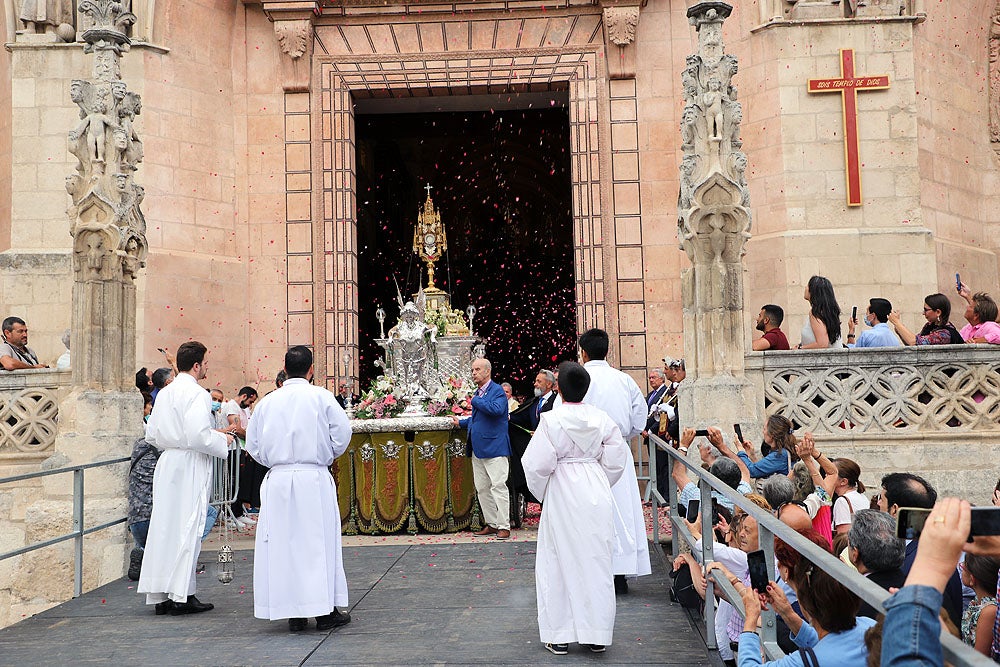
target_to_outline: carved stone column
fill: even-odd
[[[127,391],[134,386],[136,301],[134,280],[147,255],[146,224],[140,206],[145,191],[132,179],[143,156],[143,147],[133,124],[142,107],[140,97],[121,80],[119,58],[131,45],[125,31],[136,18],[115,0],[84,0],[78,5],[91,27],[83,31],[84,51],[94,55],[92,79],[72,81],[69,97],[79,106],[79,124],[69,132],[69,150],[78,160],[76,171],[65,179],[72,202],[69,211],[73,241],[73,311],[72,316],[73,386],[105,391]]]
[[[263,0],[262,7],[268,18],[272,21],[281,52],[282,88],[287,93],[310,91],[311,65],[314,43],[313,20],[323,12],[321,6],[312,0],[301,0],[289,2],[278,2]]]
[[[611,0],[604,0],[602,4],[605,42],[609,79],[630,79],[636,77],[636,49],[635,42],[640,10],[639,2],[615,2]]]
[[[679,243],[689,257],[692,266],[682,272],[684,327],[684,346],[689,376],[681,393],[681,418],[685,427],[755,422],[759,410],[751,384],[743,377],[745,345],[743,326],[743,258],[750,235],[751,217],[746,179],[747,157],[741,150],[740,128],[743,113],[732,78],[737,74],[737,58],[724,52],[721,27],[733,8],[725,2],[702,2],[688,9],[688,17],[698,34],[698,52],[689,56],[681,78],[685,103],[681,122],[682,145],[681,180],[678,207]]]

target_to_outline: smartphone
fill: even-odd
[[[960,275],[961,274],[957,273],[955,274],[956,278],[956,289],[959,293],[961,290],[961,280]]]
[[[757,592],[762,594],[766,592],[769,580],[764,550],[759,550],[747,554],[747,559],[751,588]]]
[[[982,506],[984,507],[973,507],[971,512],[970,537],[1000,535],[1000,508]],[[918,538],[923,529],[931,510],[922,508],[900,508],[897,514],[897,537],[910,540]]]
[[[857,322],[857,310],[858,312],[857,306],[853,306],[852,311],[852,315],[851,317],[852,321]]]
[[[695,436],[702,436],[707,437],[709,434],[707,429],[697,429],[695,433]]]
[[[698,514],[700,507],[700,500],[694,499],[688,502],[688,506],[686,510],[686,519],[689,523],[693,523],[697,520]]]
[[[896,533],[897,537],[904,539],[911,540],[918,538],[923,529],[925,522],[931,510],[923,508],[899,508],[896,515],[897,523]]]
[[[678,503],[677,508],[678,515],[682,518],[686,518],[686,508],[684,504],[682,503]]]
[[[981,507],[973,507],[971,514],[971,525],[970,532],[971,536],[993,536],[1000,535],[1000,507],[983,506]]]
[[[741,427],[738,423],[733,426],[736,436],[738,440],[738,444],[741,446],[744,440]]]
[[[157,348],[158,351],[163,354],[166,354],[166,352],[164,348]]]

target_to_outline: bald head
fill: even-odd
[[[799,505],[793,504],[787,504],[779,508],[778,519],[799,533],[812,528],[812,522],[807,511]]]
[[[491,364],[486,358],[480,358],[473,361],[471,366],[472,378],[475,383],[479,388],[488,383],[491,377]]]

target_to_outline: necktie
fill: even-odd
[[[544,406],[545,401],[540,397],[537,404],[536,409],[536,417],[539,416]]]

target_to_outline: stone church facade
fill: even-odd
[[[132,48],[122,59],[122,77],[142,98],[139,127],[146,154],[135,179],[144,186],[149,254],[138,284],[137,365],[155,365],[157,349],[194,337],[210,345],[214,380],[231,389],[260,374],[273,377],[287,344],[315,344],[319,373],[332,385],[343,370],[339,359],[357,343],[356,184],[353,105],[360,100],[550,91],[568,96],[571,133],[574,248],[579,329],[602,325],[617,336],[616,361],[639,378],[664,355],[683,356],[680,271],[689,263],[677,240],[678,167],[681,160],[682,71],[696,38],[685,12],[694,3],[671,0],[509,0],[446,3],[307,0],[244,2],[145,0],[133,3]],[[781,303],[789,314],[784,328],[795,343],[806,311],[801,289],[813,273],[831,278],[844,311],[876,295],[888,297],[915,325],[924,294],[950,291],[956,271],[974,288],[998,292],[1000,85],[997,0],[949,0],[946,6],[914,0],[870,0],[864,2],[738,1],[723,31],[727,50],[740,59],[735,81],[743,111],[742,140],[753,219],[745,279],[746,337],[761,303]],[[73,169],[65,134],[78,122],[68,83],[90,71],[87,58],[66,27],[22,20],[24,0],[6,0],[2,23],[8,44],[0,62],[0,305],[30,322],[33,346],[50,362],[60,353],[59,335],[69,325],[71,272],[65,179]],[[888,89],[857,91],[862,206],[847,206],[842,95],[810,95],[806,81],[839,77],[842,49],[853,49],[857,76],[888,77]]]

